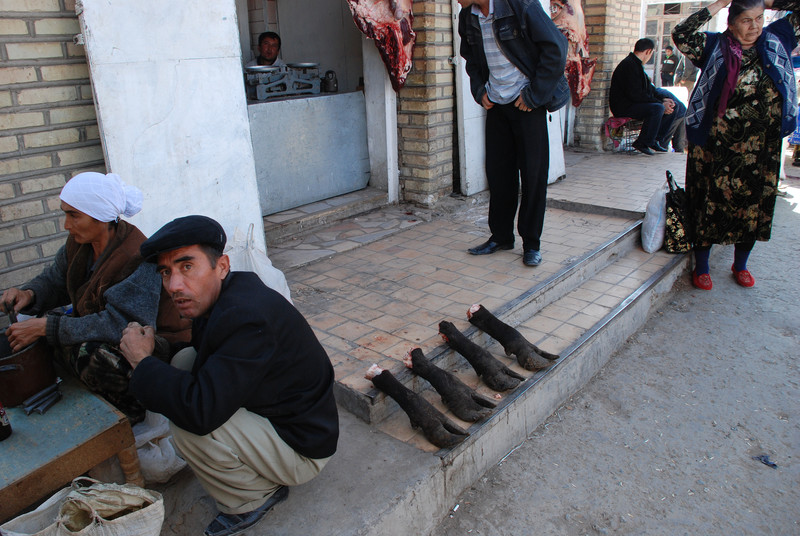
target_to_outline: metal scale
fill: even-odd
[[[285,66],[251,66],[245,68],[247,97],[252,100],[266,100],[272,98],[308,94],[320,94],[320,86],[319,65],[315,63],[289,63]]]

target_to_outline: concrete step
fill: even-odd
[[[622,233],[581,257],[576,259],[553,276],[532,287],[517,298],[498,309],[492,310],[493,314],[508,324],[515,327],[535,315],[541,309],[558,300],[622,256],[638,247],[640,240],[640,222],[636,222]],[[382,421],[398,410],[397,404],[383,393],[374,388],[366,392],[358,391],[337,383],[336,388],[337,401],[349,411],[369,423],[374,423]],[[443,344],[425,356],[440,368],[450,369],[464,365],[464,359]],[[419,382],[417,376],[406,368],[394,375],[399,381],[413,390],[431,389],[427,382]],[[487,335],[471,325],[463,334],[471,340],[484,347],[494,343]],[[464,320],[443,318],[442,320]]]
[[[489,419],[469,427],[470,436],[461,444],[450,450],[440,450],[430,455],[439,459],[439,464],[428,476],[399,489],[393,501],[383,505],[372,505],[364,524],[346,531],[350,533],[382,535],[427,534],[452,507],[458,495],[524,440],[566,400],[585,385],[606,363],[615,351],[644,324],[650,312],[669,292],[677,278],[687,271],[688,256],[673,256],[637,287],[631,289],[627,296],[597,323],[586,330],[561,350],[559,359],[553,367],[533,375],[505,398]],[[574,294],[594,288],[610,279],[608,270],[616,266],[618,261],[609,265],[559,299],[570,300]],[[520,326],[524,334],[524,324],[535,323],[535,316]],[[491,348],[494,355],[498,355],[497,348]]]
[[[349,534],[384,536],[428,535],[453,506],[459,494],[530,436],[541,423],[594,376],[624,342],[644,324],[651,310],[667,297],[677,277],[685,275],[689,261],[688,256],[659,253],[649,256],[636,248],[607,255],[608,262],[527,319],[526,309],[512,305],[506,309],[506,318],[520,319],[517,328],[532,341],[537,325],[550,308],[567,307],[570,301],[611,286],[627,290],[618,293],[619,302],[595,323],[583,330],[559,349],[560,357],[552,368],[532,374],[516,389],[505,397],[487,420],[468,426],[470,436],[456,448],[438,450],[423,441],[403,441],[382,432],[383,423],[370,425],[344,411],[340,412],[341,434],[340,449],[319,477],[310,484],[294,487],[288,500],[274,509],[263,524],[245,533],[252,536],[265,533],[288,536],[314,534],[319,536]],[[191,510],[200,506],[179,503],[167,505],[169,510],[181,510],[186,519],[192,519]],[[405,421],[408,428],[406,416],[400,412],[385,420]],[[497,344],[488,347],[496,357],[502,354]],[[615,283],[610,283],[631,270],[630,275]],[[441,405],[430,395],[431,402]],[[512,360],[500,357],[510,365]]]
[[[388,196],[386,192],[375,188],[368,188],[311,204],[268,215],[263,218],[263,222],[266,241],[268,246],[283,243],[291,239],[304,236],[339,221],[380,208],[388,204]]]

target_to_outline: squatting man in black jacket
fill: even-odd
[[[183,316],[193,319],[191,346],[175,355],[171,366],[151,356],[154,347],[153,328],[133,322],[124,330],[120,349],[133,368],[129,390],[147,409],[165,415],[170,421],[174,445],[222,512],[205,529],[206,536],[235,535],[258,522],[271,507],[288,496],[287,486],[299,485],[317,476],[335,452],[338,438],[338,416],[332,390],[334,375],[328,356],[302,315],[277,292],[265,286],[254,272],[231,272],[228,256],[222,253],[227,237],[219,223],[204,216],[189,216],[169,222],[141,245],[141,257],[156,264],[164,287]]]

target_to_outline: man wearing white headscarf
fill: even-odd
[[[60,193],[61,208],[65,215],[64,227],[69,233],[66,243],[56,253],[53,264],[28,283],[5,291],[1,299],[6,310],[42,316],[13,324],[7,328],[6,335],[13,351],[18,351],[42,337],[55,349],[56,357],[92,390],[108,399],[134,423],[144,419],[144,409],[127,391],[130,368],[118,349],[123,330],[130,321],[158,327],[161,357],[169,358],[169,343],[187,341],[189,323],[180,319],[170,299],[162,298],[160,277],[151,264],[143,263],[138,248],[146,238],[137,227],[119,218],[133,216],[141,210],[143,196],[140,190],[123,182],[118,175],[84,171],[69,180]],[[52,309],[72,304],[72,312],[66,315],[48,314]]]

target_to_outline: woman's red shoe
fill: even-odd
[[[692,273],[692,281],[694,286],[699,289],[704,290],[712,290],[713,284],[709,273],[698,275],[694,270]]]
[[[736,281],[740,286],[747,287],[753,287],[755,283],[754,279],[748,270],[743,270],[737,271],[734,266],[731,267],[734,277]]]

